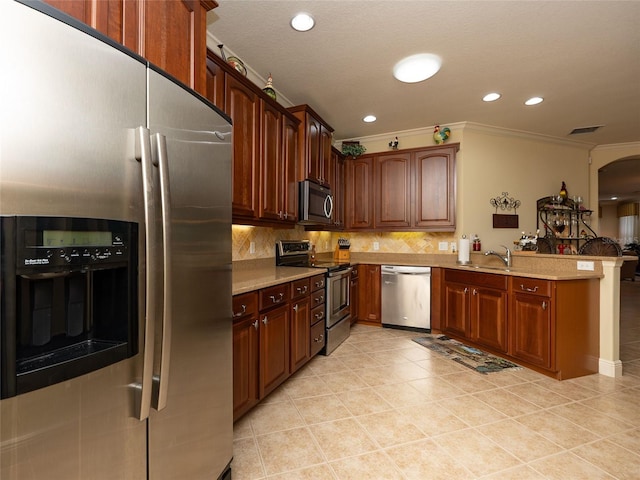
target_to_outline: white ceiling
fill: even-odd
[[[270,72],[281,103],[308,104],[335,128],[334,139],[349,139],[467,121],[525,131],[597,145],[640,141],[640,1],[601,1],[379,0],[217,0],[220,6],[208,13],[208,32],[224,46],[228,54],[238,55],[256,75],[266,78]],[[405,56],[421,52],[438,54],[443,60],[442,70],[429,80],[414,84],[402,84],[392,77],[393,64]],[[307,33],[294,32],[288,24],[292,16],[303,10],[314,16],[317,25]],[[595,133],[568,136],[571,129],[603,124]],[[481,97],[496,90],[503,97],[494,103],[482,102]],[[538,106],[525,107],[522,102],[535,95],[546,99]],[[371,125],[361,122],[366,114],[375,114],[379,120]]]

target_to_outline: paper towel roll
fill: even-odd
[[[458,257],[458,263],[464,264],[470,262],[470,244],[469,239],[464,236],[459,240]]]

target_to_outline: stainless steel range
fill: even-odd
[[[317,260],[310,259],[311,243],[307,240],[281,240],[276,242],[276,265],[313,268],[322,268],[326,270],[326,335],[326,345],[321,353],[328,355],[332,352],[345,340],[350,336],[350,276],[352,268],[349,263]]]

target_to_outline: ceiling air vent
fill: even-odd
[[[575,135],[579,134],[592,133],[594,132],[603,126],[604,125],[598,125],[596,126],[582,127],[573,129],[570,133],[570,135]]]

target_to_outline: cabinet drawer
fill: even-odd
[[[324,324],[325,316],[325,305],[323,304],[311,309],[310,322],[313,325],[317,323],[322,321],[323,325]]]
[[[310,338],[310,352],[312,357],[316,355],[325,345],[325,327],[324,322],[319,322],[311,327]]]
[[[325,275],[323,274],[321,275],[317,275],[313,277],[312,277],[310,281],[311,291],[315,291],[320,289],[324,289],[325,285]]]
[[[289,299],[289,283],[285,283],[278,285],[262,289],[259,292],[259,310],[262,311],[278,305],[286,304]]]
[[[504,290],[507,290],[508,284],[508,278],[506,275],[498,274],[492,274],[480,272],[472,272],[454,269],[445,269],[444,277],[446,282],[453,282],[463,284],[468,284]]]
[[[258,311],[258,296],[256,292],[248,292],[248,293],[237,295],[233,297],[232,302],[233,315],[234,321],[238,319],[243,319],[243,318],[256,315]]]
[[[295,299],[303,297],[309,294],[311,290],[310,289],[310,279],[308,278],[303,279],[291,282],[291,299]]]
[[[550,297],[552,290],[552,281],[547,280],[519,277],[512,277],[511,281],[512,291],[514,293],[525,293],[535,295]]]
[[[318,290],[313,292],[311,295],[311,308],[314,308],[321,305],[324,306],[325,304],[325,298],[326,293],[324,289],[320,290]]]

